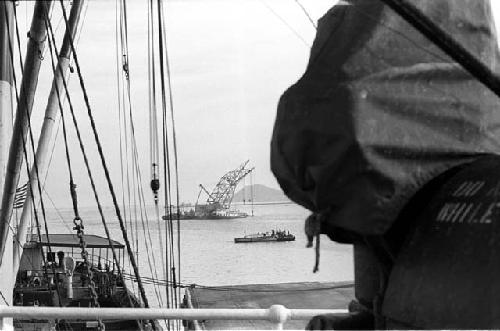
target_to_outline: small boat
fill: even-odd
[[[172,214],[172,219],[177,219],[177,217],[182,220],[189,220],[200,219],[204,220],[225,219],[231,219],[244,218],[249,217],[247,213],[236,210],[219,210],[213,211],[209,213],[202,213],[198,214],[192,209],[188,211],[181,211],[179,214],[175,213]],[[164,221],[169,220],[169,216],[165,215],[161,217]]]
[[[234,238],[234,243],[240,243],[263,242],[274,242],[291,241],[295,241],[295,236],[286,231],[276,230],[278,231],[272,230],[271,233],[267,232],[265,233],[261,233],[246,235],[243,237],[238,238]]]
[[[238,210],[219,210],[205,216],[208,219],[229,219],[244,218],[248,217],[248,213],[242,212]]]

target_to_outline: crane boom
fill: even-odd
[[[201,184],[200,186],[208,195],[207,204],[215,206],[217,208],[225,209],[229,209],[233,198],[235,189],[238,183],[246,176],[254,170],[254,167],[248,169],[247,166],[250,160],[247,160],[235,169],[226,173],[219,181],[210,194]]]
[[[210,197],[211,197],[211,193],[201,184],[199,184],[200,190],[200,194],[202,190],[203,191]]]

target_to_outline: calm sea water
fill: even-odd
[[[252,217],[230,220],[182,220],[180,233],[181,243],[181,282],[185,284],[194,284],[210,286],[315,281],[344,281],[353,279],[352,246],[336,244],[330,241],[326,236],[322,236],[320,270],[316,274],[312,272],[315,260],[314,248],[306,248],[306,238],[303,230],[304,220],[308,214],[307,210],[295,205],[254,206]],[[165,224],[156,222],[153,208],[147,210],[149,221],[149,235],[138,214],[137,221],[131,221],[134,230],[128,234],[139,247],[138,263],[142,277],[153,277],[156,269],[159,278],[163,279],[160,238],[165,238]],[[253,233],[269,231],[275,229],[288,230],[296,236],[296,241],[263,243],[235,244],[233,238]],[[48,214],[50,231],[54,233],[68,233],[71,229],[72,212],[67,210],[57,212],[53,211]],[[86,233],[90,234],[105,235],[97,210],[86,209],[81,211]],[[105,213],[113,239],[123,242],[117,219],[112,208],[106,208]],[[250,214],[252,210],[247,204],[234,207]],[[148,296],[154,298],[154,290],[151,285],[147,285]],[[132,274],[132,268],[126,262],[124,266]],[[152,299],[153,306],[159,304]],[[155,270],[150,271],[150,263]]]

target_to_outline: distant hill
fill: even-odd
[[[264,185],[260,184],[253,184],[253,198],[254,202],[278,202],[289,201],[285,194],[279,189],[270,188]],[[243,202],[243,200],[250,201],[252,198],[252,186],[248,185],[236,192],[233,199],[233,202]]]

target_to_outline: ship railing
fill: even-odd
[[[108,319],[115,320],[181,320],[185,321],[216,320],[261,320],[268,321],[273,324],[273,329],[282,330],[285,323],[291,320],[308,320],[317,315],[332,314],[346,314],[348,309],[289,309],[281,305],[274,305],[267,309],[180,309],[158,308],[111,308],[53,307],[13,306],[4,306],[0,305],[0,330],[8,329],[9,321],[6,319],[54,320],[58,319],[71,320],[81,320],[94,321],[99,319],[104,320]]]
[[[100,271],[106,271],[105,267],[108,266],[110,271],[117,271],[116,264],[113,260],[106,258],[96,254],[88,254],[88,259],[90,263],[93,267],[97,267],[100,261],[101,267]],[[53,272],[52,268],[48,267],[47,270],[43,269],[24,269],[21,271],[28,271],[32,273],[43,273],[48,272],[49,274]],[[79,263],[85,261],[78,255],[80,254],[75,254],[74,258],[76,263]],[[46,265],[49,266],[51,265],[49,263],[59,264],[54,261],[51,261]],[[69,253],[66,250],[65,253]],[[74,257],[71,254],[70,256]]]
[[[89,248],[87,258],[91,265],[96,266],[100,261],[102,266],[107,264],[113,271],[116,267],[116,263],[110,255],[108,250],[105,248]],[[72,246],[71,249],[63,248],[57,251],[65,252],[65,256],[69,256],[74,258],[76,262],[82,262],[84,257],[81,257],[81,253],[78,249],[74,249]],[[122,266],[123,264],[123,255],[120,248],[118,251],[118,258]],[[102,254],[100,250],[105,250],[106,254]],[[47,261],[50,262],[59,262],[57,261]],[[96,254],[96,251],[100,253]]]

